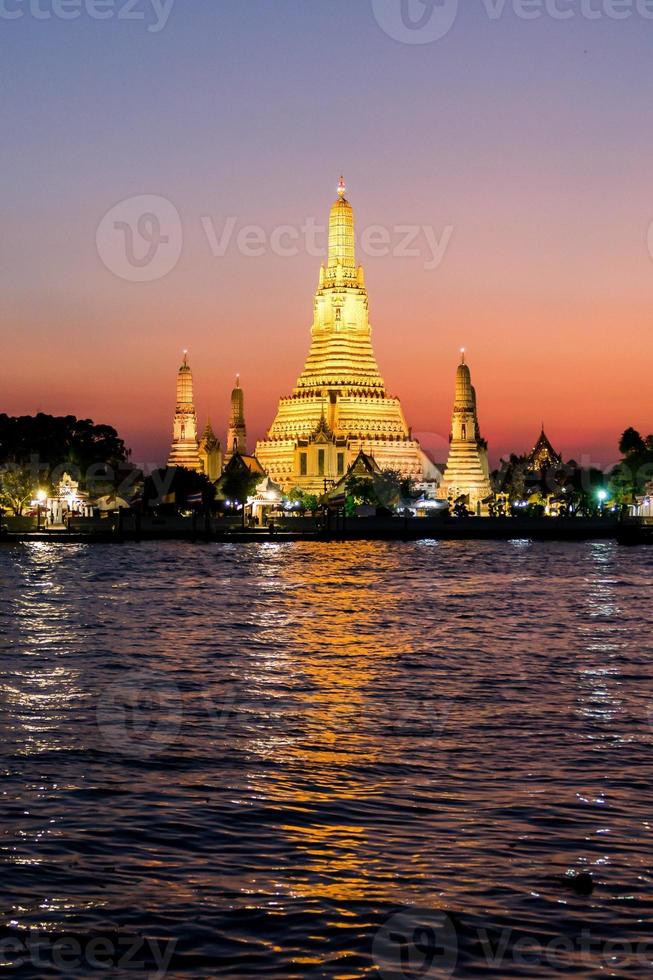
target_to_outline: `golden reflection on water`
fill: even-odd
[[[391,670],[393,661],[401,652],[391,631],[378,628],[378,619],[390,619],[397,611],[402,600],[399,590],[383,575],[381,563],[376,564],[375,549],[370,548],[369,561],[361,561],[354,574],[333,574],[342,556],[336,549],[329,563],[311,562],[299,568],[286,562],[281,548],[271,563],[269,551],[262,560],[262,575],[275,581],[275,586],[281,593],[281,609],[277,614],[283,622],[292,619],[293,643],[290,669],[302,675],[310,684],[310,690],[299,695],[302,704],[304,736],[300,742],[286,745],[287,758],[319,768],[321,772],[337,772],[338,767],[374,762],[379,757],[380,745],[363,746],[358,719],[366,704],[366,693],[379,674]],[[338,791],[347,795],[347,785],[338,784]],[[366,603],[360,604],[360,596],[365,593]],[[296,650],[305,652],[297,659]]]
[[[288,669],[303,674],[311,689],[298,695],[302,703],[301,739],[271,741],[266,748],[289,769],[257,785],[255,773],[249,773],[255,786],[269,802],[287,800],[290,793],[301,819],[280,825],[292,848],[300,850],[302,873],[282,880],[281,893],[300,899],[320,898],[338,902],[374,900],[391,902],[405,900],[412,889],[416,899],[425,897],[421,878],[425,873],[417,860],[412,872],[415,884],[411,890],[396,884],[392,875],[375,876],[375,865],[383,866],[383,857],[374,860],[374,831],[361,820],[359,824],[313,818],[320,805],[331,802],[334,807],[357,801],[363,805],[386,791],[393,780],[370,776],[372,768],[387,761],[388,743],[360,717],[371,708],[368,694],[378,680],[392,674],[394,662],[410,649],[410,642],[390,624],[399,621],[406,599],[405,588],[387,576],[383,545],[361,546],[355,569],[351,570],[351,554],[346,546],[331,548],[328,562],[316,561],[300,566],[286,561],[283,548],[261,554],[261,577],[281,593],[281,607],[274,615],[292,622],[294,652]],[[366,768],[367,772],[364,789],[354,775]],[[294,781],[293,773],[302,773],[301,781]],[[305,652],[298,660],[296,650]]]

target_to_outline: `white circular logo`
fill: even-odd
[[[452,29],[457,17],[459,0],[372,0],[372,7],[377,23],[388,36],[400,42],[408,44],[429,44],[441,39]]]
[[[374,961],[383,980],[411,980],[418,977],[422,980],[427,980],[451,977],[456,967],[458,955],[458,944],[456,930],[452,920],[443,912],[407,908],[392,916],[383,924],[374,937],[372,950]]]
[[[178,687],[164,675],[147,670],[129,672],[126,676],[114,682],[104,691],[97,708],[97,721],[103,740],[115,751],[130,757],[147,758],[166,750],[173,742],[180,731],[182,719],[182,700]]]
[[[176,267],[182,251],[183,237],[181,218],[175,206],[165,198],[154,195],[142,195],[123,200],[110,209],[101,220],[96,233],[97,251],[104,265],[118,277],[131,282],[151,282],[165,277]]]

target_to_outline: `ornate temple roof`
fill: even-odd
[[[201,445],[205,447],[208,450],[220,448],[220,442],[213,430],[211,420],[208,418],[201,440]]]
[[[341,478],[328,492],[325,496],[328,500],[340,496],[346,488],[347,483],[352,476],[360,478],[374,480],[381,476],[382,472],[380,468],[373,457],[361,450],[346,472]]]
[[[545,433],[543,424],[539,439],[528,457],[527,466],[528,471],[533,472],[549,468],[561,466],[562,462],[562,457],[554,449]]]
[[[322,413],[319,421],[315,429],[311,435],[310,440],[315,440],[318,436],[323,435],[327,437],[330,440],[334,439],[334,435],[333,431],[329,425],[324,412],[324,402],[322,405]]]
[[[226,464],[224,472],[226,473],[235,470],[240,470],[245,469],[254,475],[266,476],[266,472],[256,456],[250,455],[246,455],[235,452],[232,456],[228,463]]]

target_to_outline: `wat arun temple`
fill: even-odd
[[[361,458],[379,471],[393,471],[428,491],[428,495],[452,502],[463,496],[479,513],[492,492],[488,467],[487,446],[480,433],[475,391],[464,353],[457,369],[448,461],[444,472],[430,460],[412,434],[398,398],[388,393],[374,353],[364,270],[356,261],[354,214],[342,179],[330,214],[327,263],[321,266],[315,299],[308,356],[292,393],[280,399],[275,417],[264,439],[257,443],[254,454],[248,456],[244,393],[239,378],[232,392],[228,434],[224,453],[209,421],[200,439],[194,403],[193,380],[186,353],[178,373],[173,438],[168,464],[202,472],[215,482],[234,460],[242,462],[285,493],[295,490],[321,495],[341,483]]]
[[[381,469],[391,469],[419,482],[428,477],[433,467],[412,434],[404,416],[399,399],[388,394],[374,354],[369,316],[369,304],[363,268],[356,264],[354,214],[342,180],[330,215],[327,265],[320,268],[318,289],[315,298],[310,350],[303,370],[292,393],[280,400],[276,416],[265,440],[257,443],[256,456],[270,477],[284,489],[296,487],[312,492],[323,490],[324,481],[338,481],[362,451],[373,458]]]

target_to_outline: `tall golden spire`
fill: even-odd
[[[352,207],[346,197],[346,185],[342,176],[338,188],[338,197],[331,209],[329,224],[328,276],[332,278],[338,266],[353,270],[356,270],[354,223],[354,215]]]
[[[367,291],[362,267],[356,267],[353,209],[346,196],[346,185],[341,178],[337,198],[330,210],[328,264],[322,266],[314,304],[310,348],[303,370],[291,395],[280,399],[276,416],[265,440],[259,441],[255,455],[273,480],[288,489],[299,486],[312,492],[324,493],[324,480],[338,482],[361,451],[373,456],[381,468],[398,470],[406,477],[423,479],[426,465],[419,444],[413,440],[398,400],[387,393],[372,347]]]
[[[467,497],[472,509],[482,508],[482,503],[491,493],[486,442],[480,437],[475,390],[472,384],[470,369],[466,362],[464,349],[461,353],[461,361],[457,368],[449,456],[443,484],[440,489],[441,495],[454,501],[461,496]]]
[[[173,427],[173,440],[168,462],[169,466],[179,466],[198,471],[201,469],[198,453],[197,420],[194,403],[193,382],[192,372],[188,362],[188,353],[186,349],[183,353],[183,361],[178,372],[176,390],[176,406]]]
[[[372,348],[367,295],[362,267],[355,266],[354,225],[353,209],[346,197],[345,181],[341,179],[337,200],[331,208],[329,227],[329,267],[321,269],[319,284],[315,300],[311,348],[297,387],[303,389],[344,388],[373,388],[380,393],[385,387]]]
[[[456,377],[455,406],[455,410],[462,412],[475,412],[475,401],[470,370],[465,360],[465,353],[463,349],[461,362],[458,367]]]
[[[226,447],[225,462],[229,462],[232,457],[236,452],[242,455],[247,455],[247,437],[244,406],[244,393],[240,383],[240,375],[238,374],[236,380],[236,386],[232,391],[230,416]]]
[[[178,371],[177,384],[177,406],[193,406],[194,401],[192,372],[188,363],[188,350],[183,350],[183,362]]]

